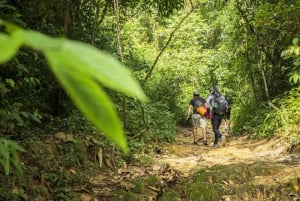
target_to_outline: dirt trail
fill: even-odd
[[[137,185],[132,183],[133,180],[155,176],[160,178],[165,182],[154,184],[145,184],[148,194],[143,191],[136,200],[156,200],[163,191],[168,187],[172,188],[175,187],[164,184],[176,184],[183,179],[194,175],[195,172],[201,170],[207,170],[208,173],[214,169],[213,165],[223,165],[219,171],[223,172],[220,185],[225,185],[225,189],[239,189],[242,183],[246,183],[265,187],[259,187],[248,195],[242,195],[247,198],[240,199],[235,199],[233,195],[226,195],[222,196],[222,200],[252,200],[256,201],[267,200],[266,197],[273,199],[277,194],[271,196],[269,192],[276,192],[280,189],[293,189],[285,193],[285,197],[278,200],[300,200],[300,179],[299,175],[300,169],[300,153],[294,153],[292,154],[287,152],[289,145],[284,141],[280,139],[251,140],[248,136],[238,137],[227,135],[227,146],[216,148],[213,147],[214,136],[209,126],[208,129],[208,139],[209,145],[205,146],[200,141],[198,145],[193,145],[192,131],[191,128],[179,128],[174,142],[159,148],[158,153],[153,156],[154,163],[148,167],[138,166],[128,166],[121,168],[116,172],[112,172],[107,175],[93,177],[92,181],[93,191],[104,200],[109,200],[108,196],[116,195],[111,193],[115,189],[125,189],[137,192]],[[124,195],[117,195],[118,200],[122,200]],[[210,181],[210,185],[219,183],[216,181]],[[223,176],[228,173],[232,179]],[[284,194],[285,190],[281,190],[278,194]],[[232,172],[232,168],[238,168],[236,171]],[[247,171],[253,172],[249,175]],[[224,134],[227,132],[220,130]],[[241,178],[247,175],[247,178]],[[202,199],[206,201],[211,199]],[[195,187],[199,190],[199,186]],[[292,195],[293,199],[289,199]],[[229,191],[234,193],[234,190]],[[214,179],[219,180],[219,178]]]
[[[192,145],[193,139],[191,135],[192,130],[187,128],[180,128],[176,137],[176,142],[166,147],[167,153],[162,155],[158,155],[156,160],[158,164],[168,164],[173,168],[183,173],[185,177],[189,176],[201,168],[206,167],[210,167],[217,164],[226,165],[236,163],[252,163],[256,161],[262,161],[272,163],[278,163],[284,167],[281,175],[280,171],[276,176],[288,177],[287,172],[291,176],[297,176],[300,171],[300,154],[287,154],[288,147],[289,145],[281,139],[261,140],[257,141],[251,140],[248,136],[240,137],[233,137],[229,135],[223,130],[220,131],[227,136],[227,145],[224,147],[214,148],[213,145],[214,136],[208,127],[208,139],[209,145],[205,146],[200,141],[199,145]]]

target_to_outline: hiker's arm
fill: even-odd
[[[207,113],[211,112],[210,111],[210,108],[208,104],[206,103],[208,102],[205,102],[205,106],[207,109]]]
[[[210,95],[207,99],[206,101],[207,107],[210,111],[212,108],[212,95]]]
[[[226,112],[227,114],[229,110],[228,107],[229,109],[229,104],[227,99],[225,98],[227,97],[224,97],[226,101],[225,103],[226,107]]]
[[[192,105],[189,105],[187,113],[187,119],[190,117],[192,108]]]
[[[207,119],[211,119],[212,117],[212,105],[211,100],[212,102],[212,96],[211,95],[207,98],[206,103],[207,109],[207,113],[206,117]]]

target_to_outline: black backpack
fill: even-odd
[[[221,115],[225,114],[228,110],[228,103],[225,98],[224,96],[220,95],[215,95],[215,97],[213,109],[213,113],[216,113]]]

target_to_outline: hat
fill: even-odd
[[[199,92],[198,91],[194,91],[193,94],[195,96],[199,96]]]

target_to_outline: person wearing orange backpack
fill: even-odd
[[[187,114],[187,119],[192,118],[193,132],[193,137],[194,141],[193,143],[194,145],[198,145],[197,139],[198,129],[200,129],[201,127],[203,138],[203,144],[205,145],[209,145],[207,144],[206,133],[206,124],[207,126],[206,117],[206,101],[204,98],[200,97],[200,95],[198,91],[194,91],[193,94],[193,99],[190,100],[188,109]]]

